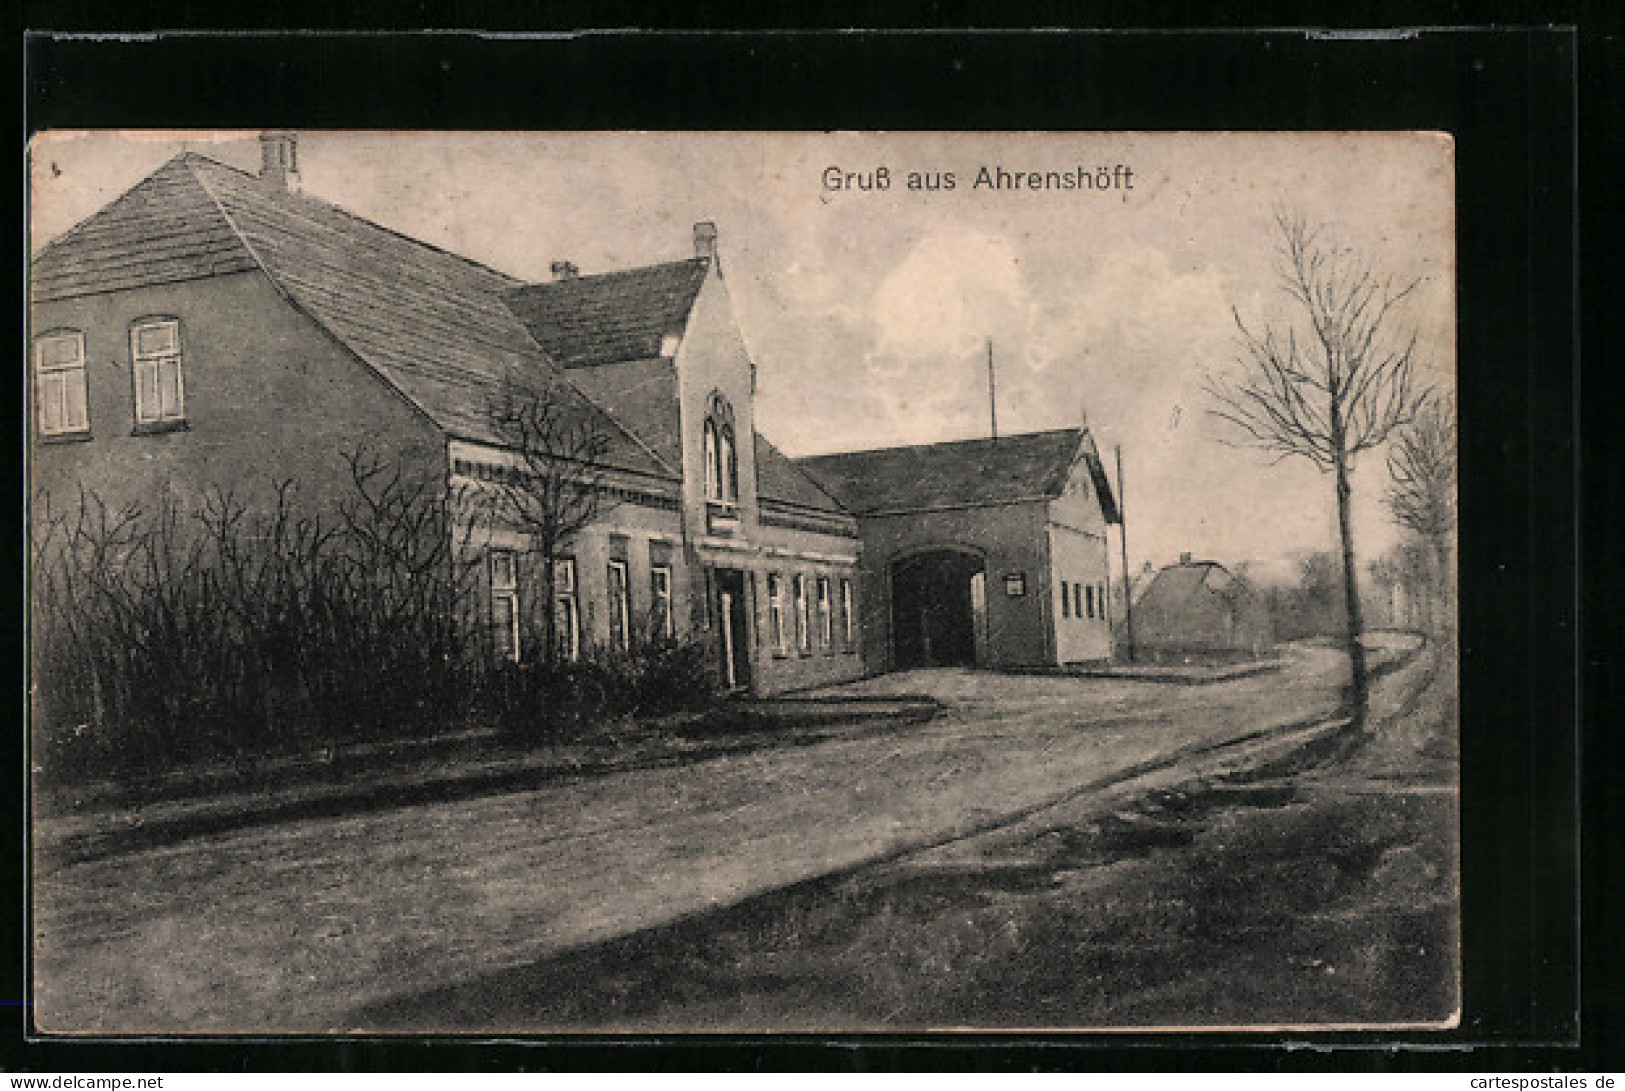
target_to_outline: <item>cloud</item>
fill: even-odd
[[[988,337],[1004,332],[1025,334],[1030,297],[1016,248],[1001,237],[973,231],[943,230],[923,236],[881,282],[875,294],[872,309],[877,354],[933,361],[975,353]]]

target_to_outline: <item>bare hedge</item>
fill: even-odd
[[[31,515],[30,634],[34,762],[53,780],[170,769],[208,760],[252,761],[262,756],[353,740],[422,737],[480,722],[543,741],[603,715],[651,715],[707,701],[713,693],[707,656],[691,641],[642,642],[628,653],[590,649],[580,663],[501,664],[486,645],[482,613],[483,558],[472,544],[477,521],[439,477],[417,478],[365,451],[350,455],[347,496],[327,518],[305,512],[293,482],[272,488],[270,502],[251,507],[229,491],[214,491],[184,512],[172,498],[114,510],[88,490],[62,505],[59,498],[36,495]]]

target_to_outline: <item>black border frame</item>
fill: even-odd
[[[239,1040],[125,1044],[8,1040],[0,1065],[12,1070],[637,1069],[965,1070],[991,1072],[1090,1067],[1178,1071],[1198,1067],[1272,1069],[1566,1068],[1582,1063],[1603,1040],[1581,1032],[1578,588],[1578,138],[1581,37],[1573,26],[1442,30],[1369,37],[1295,31],[611,32],[561,36],[484,36],[472,33],[177,33],[128,39],[34,34],[24,39],[26,133],[57,127],[567,129],[1441,129],[1457,138],[1461,446],[1465,1012],[1458,1032],[1291,1034],[1330,1051],[1288,1050],[1282,1035],[981,1035],[838,1038],[539,1039],[535,1044],[483,1043],[476,1039]],[[0,952],[7,983],[21,984],[20,952]],[[5,888],[22,891],[21,860],[5,855]],[[1588,988],[1589,1018],[1619,1009]],[[14,769],[22,767],[21,731],[7,734]],[[21,800],[6,803],[21,830]]]

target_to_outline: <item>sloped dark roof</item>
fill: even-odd
[[[1085,459],[1108,522],[1118,522],[1117,509],[1100,459],[1088,434],[1073,428],[1011,436],[841,453],[796,460],[850,510],[861,515],[997,504],[1020,500],[1052,498],[1061,494],[1077,460]]]
[[[1229,572],[1223,565],[1212,561],[1198,561],[1167,566],[1158,571],[1135,606],[1151,610],[1177,611],[1194,596],[1204,591],[1229,601],[1251,596],[1254,592],[1247,582]]]
[[[141,286],[176,282],[255,269],[255,259],[184,157],[177,156],[91,217],[51,242],[30,262],[29,285],[32,300],[42,302]]]
[[[818,511],[849,515],[848,509],[817,481],[758,432],[755,437],[755,451],[759,496],[764,500],[781,502]]]
[[[482,265],[389,230],[314,198],[288,191],[204,157],[183,152],[115,203],[45,249],[30,269],[45,291],[86,293],[259,267],[300,308],[452,437],[501,444],[487,411],[509,376],[537,385],[556,382],[562,374],[503,303],[503,296],[520,282]],[[597,414],[611,443],[605,462],[619,468],[670,477],[676,472],[567,382],[559,386],[588,413]],[[162,263],[142,259],[153,236],[168,239]]]
[[[678,387],[675,369],[670,360],[656,357],[570,370],[569,377],[587,396],[671,466],[681,466],[683,459]]]
[[[708,258],[696,258],[604,274],[573,277],[555,282],[525,285],[510,292],[506,300],[533,336],[557,361],[571,368],[657,357],[665,335],[682,333],[709,266]]]

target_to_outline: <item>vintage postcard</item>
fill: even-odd
[[[31,144],[28,391],[32,1004],[37,1032],[63,1036],[992,1031],[1453,1027],[1459,1014],[1454,149],[1443,133],[529,133],[77,131],[44,133]]]

